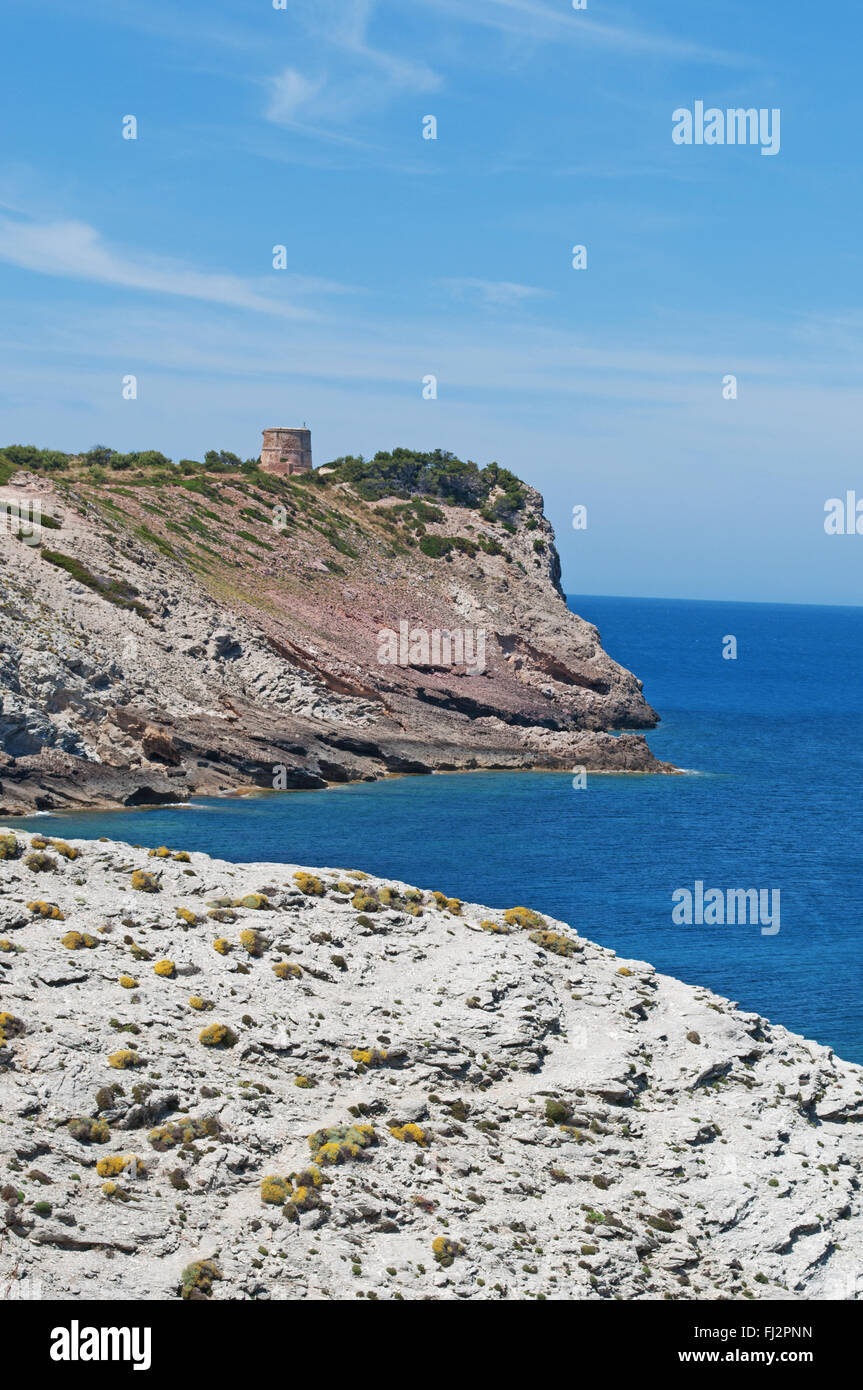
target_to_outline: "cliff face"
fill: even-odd
[[[523,486],[515,511],[470,507],[404,493],[370,499],[340,474],[282,478],[204,473],[80,476],[53,482],[43,475],[19,475],[0,489],[0,503],[36,499],[45,520],[33,546],[5,527],[0,544],[0,808],[9,814],[37,807],[138,804],[239,787],[312,787],[393,773],[481,767],[661,771],[641,735],[616,731],[650,728],[657,722],[637,679],[605,654],[596,629],[566,609],[553,533],[536,492]]]
[[[522,1299],[854,1299],[860,1296],[863,1070],[712,993],[658,974],[645,961],[621,960],[568,927],[520,908],[503,913],[347,869],[299,870],[288,864],[230,864],[180,850],[149,852],[116,842],[37,843],[8,827],[0,832],[0,1142],[0,1288],[14,1297],[18,1280],[34,1281],[44,1299],[167,1299],[186,1294],[217,1299]]]

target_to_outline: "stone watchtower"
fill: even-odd
[[[264,430],[261,457],[261,466],[264,471],[281,476],[288,476],[306,472],[312,470],[311,431],[306,428],[288,428],[278,427]]]

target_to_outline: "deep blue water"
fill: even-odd
[[[151,846],[165,843],[234,860],[278,860],[370,870],[497,907],[525,903],[571,923],[591,938],[693,983],[702,983],[863,1063],[863,891],[860,871],[863,684],[863,609],[584,597],[571,599],[571,607],[598,625],[607,651],[642,677],[647,697],[664,718],[649,739],[655,753],[698,774],[684,777],[591,777],[586,790],[574,790],[568,773],[486,773],[416,777],[252,800],[211,800],[186,808],[34,818],[29,825],[80,837],[107,835]],[[671,923],[672,891],[701,879],[707,887],[780,889],[781,931],[768,937],[756,925],[678,926]],[[738,639],[738,660],[722,660],[722,638],[729,633]]]

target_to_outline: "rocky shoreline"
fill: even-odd
[[[854,1299],[860,1296],[863,1069],[709,991],[656,973],[525,907],[491,909],[347,868],[316,869],[281,863],[231,864],[173,847],[153,852],[112,841],[47,840],[0,828],[0,1291],[12,1299],[26,1286],[57,1299],[693,1299]]]
[[[364,759],[348,755],[351,776],[342,762],[331,763],[324,755],[333,751],[319,746],[312,732],[305,753],[319,751],[318,771],[279,760],[286,757],[285,747],[273,740],[268,758],[248,760],[241,756],[236,766],[220,762],[203,770],[180,769],[176,772],[156,765],[117,767],[50,750],[15,759],[0,752],[0,819],[32,816],[35,812],[104,811],[188,803],[211,795],[279,795],[294,790],[321,790],[353,780],[372,781],[445,772],[500,771],[562,771],[561,761],[569,772],[579,769],[592,775],[684,775],[684,770],[654,759],[643,736],[594,733],[568,740],[567,758],[562,760],[511,749],[501,750],[484,761],[467,749],[452,748],[446,761],[423,761],[436,755],[427,747],[419,749],[406,738],[391,742],[387,750],[369,748]]]

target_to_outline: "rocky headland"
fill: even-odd
[[[115,842],[46,840],[7,826],[0,835],[0,1283],[3,1295],[82,1300],[123,1299],[853,1299],[859,1296],[863,1069],[705,989],[689,986],[592,943],[573,928],[519,905],[495,910],[349,868],[311,868],[279,863],[231,864],[173,847],[150,851]]]
[[[561,590],[559,560],[540,494],[494,464],[482,470],[446,455],[395,452],[369,464],[350,458],[299,477],[273,477],[251,462],[172,465],[156,456],[106,456],[107,466],[16,447],[10,454],[35,459],[30,472],[0,457],[0,814],[7,817],[36,809],[153,804],[228,790],[318,788],[333,782],[439,770],[531,767],[640,772],[674,771],[653,757],[641,732],[658,722],[637,678],[605,653],[595,626],[568,610]],[[405,661],[381,659],[381,632],[460,632],[469,646],[482,633],[482,661],[437,660],[412,642]],[[38,503],[42,521],[33,528],[7,518]]]

